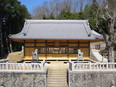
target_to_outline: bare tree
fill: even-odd
[[[50,9],[51,11],[51,15],[52,13],[55,17],[59,16],[57,15],[60,14],[62,6],[61,5],[61,1],[59,0],[51,0],[53,1],[49,2]]]
[[[39,6],[33,10],[33,15],[32,13],[33,18],[37,18],[42,19],[43,16],[50,16],[51,14],[55,16],[56,17],[63,11],[69,11],[75,13],[83,10],[84,6],[84,4],[86,0],[52,0],[48,2],[45,2],[41,5],[43,6]]]
[[[99,9],[101,12],[99,15],[107,24],[106,30],[103,29],[99,29],[102,31],[105,42],[108,50],[108,61],[110,62],[114,62],[114,57],[115,59],[114,52],[114,47],[116,43],[116,27],[115,29],[116,23],[116,0],[101,0],[103,1],[98,0],[102,3],[99,3],[99,7],[101,7]],[[106,31],[108,32],[106,34],[105,30]]]
[[[84,1],[86,0],[79,0],[79,3],[80,11],[82,11],[84,6]]]
[[[38,7],[33,10],[33,14],[32,18],[35,19],[43,19],[43,17],[45,14],[45,9],[42,7]]]

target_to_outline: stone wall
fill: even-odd
[[[116,87],[116,71],[96,71],[98,72],[94,71],[77,71],[73,72],[69,70],[68,71],[68,77],[69,83],[69,87]]]
[[[0,72],[0,87],[46,87],[46,72]]]

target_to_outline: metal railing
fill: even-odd
[[[90,63],[92,62],[88,63],[75,63],[71,61],[69,63],[69,69],[72,71],[103,71],[108,70],[106,71],[116,70],[116,63]]]
[[[44,71],[45,69],[45,61],[40,62],[42,63],[0,63],[0,71]]]

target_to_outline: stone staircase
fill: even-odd
[[[67,70],[66,69],[62,69],[58,68],[60,69],[56,68],[58,69],[50,69],[48,70],[48,74],[47,87],[67,87]]]

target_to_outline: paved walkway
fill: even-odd
[[[48,80],[47,84],[47,87],[67,87],[67,72],[68,64],[64,64],[64,63],[60,61],[56,61],[54,62],[49,63],[51,64],[46,64],[46,66],[48,69],[48,77],[47,82]]]

